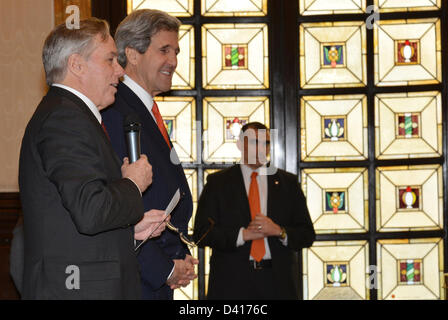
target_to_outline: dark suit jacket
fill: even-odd
[[[251,218],[249,204],[240,166],[236,165],[216,173],[209,175],[199,201],[195,222],[194,237],[196,241],[205,234],[210,224],[207,218],[211,217],[215,223],[214,227],[201,242],[200,246],[208,246],[212,247],[208,292],[208,299],[249,299],[244,280],[248,278],[251,241],[247,241],[241,248],[236,246],[237,239],[240,228],[249,226]],[[315,238],[315,234],[307,208],[305,199],[298,183],[297,176],[279,169],[275,175],[268,176],[268,189],[267,214],[273,221],[286,229],[288,239],[287,247],[283,245],[278,237],[269,237],[268,241],[272,259],[272,265],[276,290],[275,296],[281,299],[298,299],[298,279],[299,275],[297,253],[300,249],[311,246]]]
[[[123,127],[123,123],[126,116],[135,112],[140,118],[142,126],[141,133],[141,153],[147,155],[153,170],[153,183],[143,195],[145,212],[152,209],[164,210],[177,189],[180,188],[182,197],[177,206],[172,213],[171,223],[178,228],[186,235],[192,212],[192,197],[182,166],[173,164],[170,158],[170,150],[151,115],[143,103],[131,89],[124,84],[120,82],[114,104],[103,112],[102,116],[110,136],[113,147],[121,159],[128,156]],[[181,242],[178,235],[167,229],[159,237],[148,241],[139,249],[138,258],[140,264],[144,299],[172,299],[172,290],[166,285],[166,281],[174,266],[173,259],[184,259],[189,252],[187,247]]]
[[[131,225],[136,224],[143,216],[143,206],[140,194],[135,184],[128,179],[121,179],[121,165],[98,121],[82,100],[68,91],[52,86],[37,108],[26,129],[23,139],[20,157],[19,180],[24,217],[25,246],[25,260],[23,290],[23,299],[138,299],[140,295],[140,283],[137,260],[134,250],[133,229]],[[71,286],[79,283],[79,290],[68,290]],[[74,265],[79,271],[79,282],[73,270]]]

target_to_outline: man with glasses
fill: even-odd
[[[237,145],[242,154],[241,163],[208,176],[207,182],[199,200],[194,229],[194,240],[207,233],[200,245],[212,247],[208,293],[207,299],[298,299],[298,280],[299,274],[297,252],[303,248],[311,246],[315,238],[315,234],[307,208],[306,201],[298,183],[297,176],[271,166],[267,163],[270,149],[270,134],[265,125],[254,121],[243,126]],[[210,230],[210,221],[214,221],[214,226]]]

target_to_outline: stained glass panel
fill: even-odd
[[[344,96],[304,96],[301,100],[301,157],[303,161],[330,161],[353,160],[364,160],[368,157],[366,97],[362,95],[356,95]]]
[[[193,233],[193,229],[198,199],[197,177],[197,171],[192,169],[184,169],[184,172],[192,195],[193,201],[193,210],[192,217],[189,222],[188,229],[188,231],[190,235]]]
[[[323,23],[305,23],[300,26],[300,64],[301,88],[323,88],[346,87],[357,87],[366,85],[366,35],[364,23],[360,22],[327,22]]]
[[[366,241],[328,241],[324,242],[315,242],[311,248],[303,250],[303,274],[304,300],[360,300],[369,298],[369,291],[366,285],[368,276],[366,272],[368,264],[368,245]]]
[[[378,159],[416,158],[419,157],[440,157],[442,154],[442,126],[441,95],[437,92],[420,92],[416,93],[381,94],[376,96],[375,101],[376,155]]]
[[[267,0],[237,0],[239,1],[231,0],[201,0],[201,9],[202,15],[207,16],[265,16],[267,13]]]
[[[177,57],[178,61],[177,67],[173,76],[172,85],[172,89],[179,90],[192,90],[195,86],[195,57],[194,34],[194,27],[187,25],[181,25],[179,32],[179,43],[180,51]]]
[[[359,13],[365,12],[366,8],[366,0],[303,0],[299,0],[300,15],[309,15],[332,14]]]
[[[400,231],[423,230],[431,230],[443,228],[443,193],[442,170],[441,166],[437,165],[424,165],[420,166],[382,167],[377,168],[377,183],[376,188],[377,200],[377,229],[380,231]]]
[[[180,161],[185,162],[194,162],[196,159],[196,135],[195,100],[191,97],[158,97],[156,100],[159,106],[160,111],[165,123],[169,135]]]
[[[390,300],[419,299],[445,299],[445,291],[443,287],[443,239],[434,239],[388,240],[379,240],[377,244],[377,253],[380,264],[377,269],[379,278],[378,298]]]
[[[390,21],[382,20],[374,25],[374,35],[375,47],[374,51],[375,69],[375,84],[379,86],[406,85],[432,84],[441,82],[441,54],[440,23],[439,19],[431,18],[432,19],[412,20],[394,20]]]
[[[374,2],[376,6],[380,9],[380,12],[388,12],[409,11],[435,10],[440,9],[442,0],[409,0],[405,1],[401,0],[375,0]]]
[[[194,0],[127,0],[128,5],[127,6],[128,10],[128,14],[136,10],[141,9],[156,9],[164,11],[174,16],[181,17],[187,17],[193,15],[193,6]]]
[[[328,169],[306,169],[302,171],[302,188],[307,200],[307,205],[316,233],[347,233],[366,232],[368,229],[368,179],[367,170],[362,168],[353,168],[336,169],[330,168]]]
[[[239,135],[240,129],[245,123],[256,121],[263,123],[269,128],[269,99],[266,97],[209,97],[204,100],[203,122],[204,136],[204,141],[203,158],[204,162],[234,162],[239,161],[241,155],[236,145],[236,141]]]
[[[264,24],[207,24],[202,26],[203,66],[203,85],[205,89],[265,89],[269,87],[268,54],[268,41],[267,26]]]

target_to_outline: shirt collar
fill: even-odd
[[[72,93],[82,100],[88,107],[89,109],[94,115],[101,125],[102,121],[102,118],[100,113],[96,105],[86,96],[80,92],[72,88],[65,85],[59,84],[55,83],[57,84],[52,84],[52,86],[57,87],[59,87],[68,91]]]
[[[129,87],[139,98],[150,112],[152,111],[153,103],[153,97],[135,81],[132,78],[125,74],[124,77],[123,83]]]

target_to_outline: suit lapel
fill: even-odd
[[[168,152],[170,151],[167,144],[156,123],[153,118],[144,104],[140,99],[128,86],[121,82],[120,81],[118,89],[118,93],[135,112],[139,115],[142,122],[142,126],[146,129],[141,132],[149,135],[151,141],[155,141],[159,146],[161,148]]]
[[[280,198],[279,189],[280,191],[280,181],[278,177],[278,176],[277,172],[276,174],[267,176],[268,187],[267,204],[267,216],[271,218],[275,217],[276,207],[278,210],[279,204],[275,202]]]

